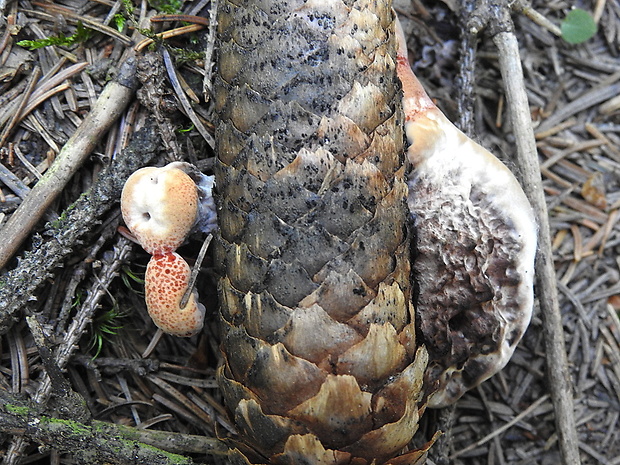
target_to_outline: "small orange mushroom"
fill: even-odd
[[[148,264],[145,279],[146,302],[148,311],[155,324],[166,333],[183,337],[194,335],[203,327],[205,308],[198,301],[198,293],[187,288],[193,285],[191,278],[191,269],[182,257],[174,252],[185,240],[188,234],[195,228],[208,234],[217,226],[214,201],[212,197],[213,177],[204,175],[193,166],[182,162],[173,162],[161,168],[149,167],[140,169],[131,175],[124,186],[121,197],[121,210],[129,231],[145,250],[153,256]]]
[[[202,329],[205,312],[205,307],[198,302],[198,296],[196,291],[193,292],[184,308],[180,308],[181,300],[189,285],[191,270],[189,266],[181,256],[175,253],[160,254],[152,257],[147,266],[145,278],[145,298],[149,314],[156,325],[166,333],[181,337],[188,337],[197,333]]]
[[[131,232],[146,251],[153,255],[162,254],[174,251],[181,245],[197,221],[199,209],[199,198],[198,187],[192,179],[182,168],[186,164],[175,162],[161,168],[148,167],[140,169],[131,175],[124,186],[121,196],[121,209],[124,220]]]

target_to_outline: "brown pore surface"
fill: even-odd
[[[220,122],[215,136],[219,143],[215,172],[218,193],[220,234],[215,262],[221,264],[220,291],[224,366],[219,375],[226,402],[241,432],[261,455],[274,463],[299,463],[299,455],[332,463],[369,463],[374,459],[384,462],[408,443],[416,429],[425,351],[417,349],[409,277],[410,272],[403,161],[403,118],[395,69],[394,20],[388,2],[371,1],[310,3],[299,1],[265,2],[224,2],[220,6],[218,28],[220,50],[214,95]],[[325,448],[342,451],[325,454]]]

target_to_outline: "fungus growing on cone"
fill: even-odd
[[[533,305],[534,262],[537,242],[537,229],[532,208],[517,180],[507,167],[492,154],[456,128],[435,105],[412,72],[408,62],[405,37],[398,22],[398,74],[403,86],[406,136],[409,143],[407,156],[413,167],[409,180],[408,204],[415,233],[414,245],[413,276],[417,284],[416,312],[424,342],[429,352],[430,362],[427,375],[432,391],[428,407],[442,407],[454,402],[466,392],[498,372],[506,365],[530,322]]]

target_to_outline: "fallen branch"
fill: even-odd
[[[52,447],[62,452],[71,453],[80,463],[111,463],[115,464],[138,463],[147,463],[151,465],[191,464],[195,463],[191,458],[165,451],[169,450],[187,453],[196,453],[214,455],[227,455],[227,445],[217,439],[169,432],[144,430],[98,421],[88,424],[68,419],[61,419],[41,413],[36,405],[31,404],[22,398],[4,391],[0,391],[0,431],[13,434],[22,434],[32,440]]]
[[[85,403],[79,395],[72,391],[70,386],[63,376],[61,371],[65,368],[79,341],[92,318],[102,296],[106,294],[112,281],[117,275],[121,264],[125,263],[133,245],[123,237],[119,236],[117,243],[113,250],[112,256],[104,259],[100,275],[96,278],[83,303],[76,314],[60,345],[52,352],[51,344],[47,341],[39,322],[33,317],[25,317],[45,368],[45,372],[31,399],[38,405],[47,405],[51,397],[55,399],[56,409],[64,413],[64,417],[79,421],[87,421],[90,417]],[[18,435],[13,438],[7,450],[4,461],[7,464],[18,463],[28,442],[26,436]]]
[[[558,432],[560,449],[565,465],[580,465],[580,459],[574,413],[572,390],[568,365],[556,283],[556,278],[552,254],[548,213],[543,189],[539,163],[527,96],[524,83],[518,44],[507,8],[501,8],[499,11],[502,18],[494,25],[499,26],[491,30],[493,40],[499,51],[499,61],[516,142],[518,158],[517,163],[520,169],[524,189],[534,209],[539,227],[539,245],[536,264],[537,292],[539,298],[545,334],[547,372]]]
[[[58,220],[49,225],[44,235],[51,238],[32,251],[26,253],[20,261],[18,267],[0,277],[0,334],[5,334],[13,324],[16,314],[32,297],[37,288],[74,249],[79,239],[96,225],[99,217],[119,199],[123,183],[129,175],[152,159],[158,147],[159,136],[150,128],[144,128],[136,133],[131,143],[98,178],[90,192],[83,195],[62,214]],[[11,237],[6,229],[2,229],[2,237]],[[0,242],[0,249],[11,241]],[[33,189],[37,189],[41,181]]]

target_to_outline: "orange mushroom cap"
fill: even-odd
[[[145,278],[145,298],[149,314],[156,325],[166,333],[182,337],[188,337],[197,333],[202,329],[205,313],[205,307],[198,302],[197,292],[193,292],[188,302],[184,308],[180,308],[180,303],[189,283],[191,270],[189,266],[181,256],[175,253],[160,254],[152,257],[147,266]]]
[[[128,228],[147,252],[154,255],[172,252],[182,244],[197,220],[198,212],[198,189],[193,179],[180,168],[184,165],[180,163],[172,163],[164,167],[160,168],[149,167],[140,169],[131,175],[125,184],[121,196],[121,209],[124,220]]]

